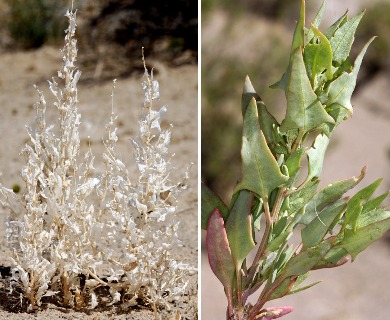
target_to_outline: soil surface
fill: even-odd
[[[161,106],[167,104],[169,109],[161,126],[166,127],[173,125],[170,152],[175,154],[171,162],[175,168],[172,173],[172,181],[179,180],[187,167],[193,162],[188,189],[181,194],[178,205],[178,218],[181,222],[179,230],[179,235],[183,243],[182,247],[175,249],[173,254],[174,258],[196,268],[198,259],[197,196],[197,90],[197,65],[189,65],[173,68],[159,61],[147,61],[148,67],[155,67],[155,78],[159,81],[161,98],[159,102]],[[55,112],[49,111],[53,99],[48,89],[47,80],[56,75],[62,61],[59,49],[47,46],[35,51],[7,53],[0,54],[0,103],[2,112],[0,122],[0,160],[1,182],[9,188],[16,184],[23,186],[20,174],[25,158],[18,154],[28,139],[25,126],[33,124],[35,112],[32,104],[37,101],[37,93],[33,86],[35,84],[44,92],[48,103],[48,122],[54,123],[56,118]],[[84,81],[82,77],[78,86],[79,94],[79,110],[82,116],[80,128],[81,155],[85,153],[89,136],[93,152],[96,156],[96,171],[100,170],[101,155],[103,150],[102,137],[111,112],[111,100],[112,82],[102,82]],[[142,74],[130,77],[119,79],[116,85],[114,97],[114,108],[118,118],[117,122],[119,139],[118,148],[131,172],[137,172],[133,161],[132,146],[128,139],[136,134],[143,100],[143,92],[141,86]],[[118,314],[115,309],[104,311],[92,311],[88,314],[61,309],[50,304],[35,315],[23,313],[12,313],[4,311],[3,306],[8,303],[6,295],[0,294],[0,319],[16,320],[23,319],[155,319],[149,306],[141,306],[125,314]],[[175,319],[178,312],[185,319],[197,319],[197,271],[187,277],[188,282],[187,291],[181,300],[174,305],[170,313],[160,311],[160,319]],[[7,259],[9,251],[4,240],[6,211],[0,208],[0,266],[9,266]]]

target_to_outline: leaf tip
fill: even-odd
[[[366,165],[362,168],[360,176],[358,178],[360,182],[365,176],[367,171],[368,166]]]

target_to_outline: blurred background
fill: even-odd
[[[157,57],[161,61],[169,62],[172,66],[197,63],[198,29],[198,7],[196,2],[189,0],[176,0],[167,2],[152,0],[79,0],[74,2],[74,6],[78,11],[78,45],[83,54],[80,58],[81,65],[84,71],[84,79],[91,76],[100,79],[110,79],[131,74],[139,68],[142,72],[141,52],[140,48],[145,46],[145,55],[152,59]],[[0,50],[14,50],[18,49],[29,50],[35,49],[47,44],[54,45],[63,43],[63,37],[67,22],[63,17],[67,9],[71,7],[72,0],[0,0]]]
[[[225,202],[229,203],[233,188],[240,177],[240,150],[242,129],[241,96],[245,75],[249,75],[257,92],[278,120],[284,118],[285,98],[281,90],[270,89],[269,86],[279,80],[287,66],[292,36],[299,13],[300,1],[270,0],[266,1],[246,0],[202,0],[202,96],[201,106],[202,110],[201,141],[202,181],[221,197]],[[383,180],[379,193],[390,189],[390,0],[329,0],[320,29],[326,29],[348,9],[350,18],[366,8],[365,14],[357,30],[352,51],[352,61],[367,40],[374,35],[378,36],[369,49],[364,59],[353,98],[354,116],[340,126],[333,135],[325,158],[320,187],[335,181],[358,175],[365,164],[369,167],[366,177],[356,189],[358,190],[382,176]],[[330,320],[389,319],[390,307],[390,293],[387,288],[390,284],[390,242],[388,237],[376,243],[358,257],[354,263],[337,269],[315,272],[306,284],[320,280],[324,282],[306,291],[279,301],[273,301],[270,305],[290,304],[296,309],[287,319],[307,320],[311,319]],[[223,289],[209,269],[204,241],[202,245],[202,319],[224,319],[226,304]],[[306,0],[307,9],[306,18],[307,25],[312,21],[322,1],[318,0]]]

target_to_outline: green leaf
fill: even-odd
[[[364,167],[361,172],[361,174],[357,178],[353,177],[349,179],[338,181],[328,185],[319,191],[310,201],[305,208],[305,213],[299,223],[308,224],[316,217],[316,212],[320,212],[328,205],[333,203],[342,197],[346,192],[354,187],[365,177],[366,167]]]
[[[219,210],[225,222],[229,214],[228,209],[221,199],[210,190],[207,186],[202,183],[201,186],[201,228],[205,230],[207,226],[208,221],[211,214],[215,209],[219,209]]]
[[[212,212],[208,221],[206,241],[209,263],[212,270],[224,287],[230,292],[232,291],[233,281],[235,274],[235,266],[224,225],[224,221],[218,209],[217,209]]]
[[[351,62],[350,57],[347,57],[346,59],[340,66],[336,67],[333,66],[332,68],[333,72],[333,79],[335,79],[345,72],[350,72],[353,70],[353,66]]]
[[[313,43],[307,44],[304,50],[304,60],[309,78],[313,89],[316,90],[318,81],[314,81],[325,72],[327,80],[331,80],[333,75],[332,70],[332,57],[333,59],[332,50],[330,44],[327,38],[316,28],[312,26],[313,33],[318,40]]]
[[[280,129],[282,133],[292,129],[302,129],[306,132],[327,122],[334,123],[334,121],[332,117],[328,115],[311,86],[309,78],[308,78],[302,54],[302,50],[300,47],[294,51],[291,62],[291,69],[287,91],[287,110],[285,118],[282,123]]]
[[[334,124],[327,123],[322,126],[321,127],[321,131],[325,133],[329,137],[331,133],[342,121],[347,119],[349,113],[348,109],[344,108],[337,104],[332,104],[331,106],[326,108],[327,111],[330,116],[335,120]]]
[[[348,203],[346,212],[344,225],[350,225],[353,230],[356,230],[357,222],[362,211],[363,207],[362,203],[369,200],[381,183],[382,179],[378,179],[378,180],[356,193],[350,200]]]
[[[296,277],[288,277],[290,278],[285,278],[279,286],[273,291],[268,300],[270,301],[273,300],[278,299],[288,294],[293,286],[295,281],[296,281]]]
[[[388,191],[374,199],[371,200],[366,202],[363,206],[362,211],[362,216],[367,212],[369,212],[379,207],[383,201],[387,198],[390,192],[390,191]]]
[[[326,106],[330,106],[333,104],[337,104],[347,109],[352,115],[353,109],[351,103],[351,97],[356,85],[357,76],[364,56],[370,44],[375,38],[374,36],[366,43],[362,50],[359,54],[354,63],[353,71],[350,73],[345,72],[330,84],[328,91],[328,95],[329,99],[326,103]]]
[[[292,45],[291,50],[290,60],[286,71],[278,82],[270,86],[272,88],[279,88],[287,92],[288,83],[290,82],[292,58],[293,54],[299,47],[303,48],[305,44],[304,38],[305,34],[304,35],[305,25],[305,0],[302,0],[301,3],[300,16],[297,22],[293,37]]]
[[[335,31],[333,35],[330,39],[330,43],[332,48],[333,54],[333,61],[337,62],[340,65],[344,62],[349,55],[354,38],[355,33],[358,25],[360,21],[364,14],[364,11],[358,15],[347,21],[340,27]]]
[[[273,238],[277,237],[278,236],[284,231],[287,226],[288,218],[287,216],[280,218],[276,223],[272,229],[272,234]]]
[[[280,126],[279,125],[279,124],[275,118],[270,114],[265,105],[262,101],[258,101],[260,102],[257,102],[257,106],[259,118],[260,127],[265,137],[268,144],[269,145],[278,143],[275,138],[274,136],[275,128]]]
[[[360,229],[365,227],[369,225],[386,219],[390,217],[390,212],[385,209],[387,208],[377,208],[370,211],[363,213],[365,214],[362,213],[357,222],[357,229]]]
[[[268,198],[271,191],[286,182],[288,178],[281,173],[276,160],[272,154],[268,146],[259,124],[257,110],[256,102],[254,98],[252,98],[245,115],[244,120],[242,146],[241,150],[242,162],[242,181],[235,187],[234,192],[244,189],[250,190],[259,195],[263,200]]]
[[[348,15],[347,17],[348,11],[346,11],[341,17],[326,30],[325,35],[328,39],[331,39],[334,35],[337,30],[344,24],[348,21]]]
[[[304,47],[304,39],[305,33],[304,35],[305,19],[305,0],[301,0],[300,16],[295,29],[294,32],[292,45],[291,52],[294,52],[297,48],[302,47]]]
[[[322,282],[323,281],[317,281],[315,282],[310,284],[302,287],[295,287],[295,284],[292,289],[288,294],[289,295],[295,294],[302,291],[306,290]]]
[[[256,92],[252,84],[248,75],[245,78],[244,88],[243,89],[241,106],[242,108],[242,114],[244,118],[248,106],[252,99],[253,98],[255,98],[256,101],[261,101],[261,99],[259,95]]]
[[[376,222],[366,226],[355,231],[351,230],[345,230],[344,237],[343,241],[336,247],[345,248],[351,256],[353,262],[357,255],[361,252],[365,250],[370,244],[379,239],[384,235],[384,233],[390,229],[390,218]]]
[[[290,223],[287,228],[287,229],[282,232],[274,237],[273,240],[268,243],[266,250],[266,252],[270,252],[278,250],[282,244],[286,242],[292,235],[292,230],[294,226],[294,224],[292,223]]]
[[[323,239],[328,232],[335,219],[339,218],[343,214],[345,210],[347,205],[347,199],[342,199],[327,208],[321,212],[317,214],[316,218],[313,219],[301,232],[303,247],[304,248],[312,247],[318,245]]]
[[[321,282],[322,281],[319,281],[303,287],[299,287],[300,284],[308,278],[309,273],[304,274],[297,277],[293,277],[284,279],[282,283],[278,287],[271,295],[270,299],[269,300],[277,299],[282,297],[286,295],[289,295],[294,294],[307,289]]]
[[[321,5],[321,6],[314,19],[312,24],[317,30],[322,20],[323,15],[326,5],[326,0],[324,0]],[[309,43],[312,39],[314,37],[314,33],[312,29],[309,29],[306,36],[306,43]]]
[[[295,286],[295,288],[299,286],[301,284],[307,279],[310,274],[309,272],[304,274],[303,274],[297,277],[297,278],[294,284],[293,289]]]
[[[313,197],[316,192],[319,183],[319,179],[313,179],[305,184],[305,186],[301,189],[293,193],[290,197],[290,210],[289,215],[294,216],[298,211],[306,206],[309,200]]]
[[[331,248],[331,241],[324,241],[318,245],[301,251],[298,255],[292,257],[286,265],[283,272],[283,277],[297,276],[305,274],[311,270],[327,253]]]
[[[288,239],[293,235],[292,231],[297,223],[300,217],[296,216],[289,222],[288,216],[285,216],[280,219],[275,225],[272,231],[269,243],[268,244],[266,250],[266,252],[272,252],[278,250],[285,245]]]
[[[309,162],[308,169],[308,175],[306,181],[312,180],[315,177],[319,177],[322,171],[324,158],[327,147],[329,143],[329,138],[324,134],[319,134],[316,138],[313,145],[307,152],[308,162]]]
[[[229,204],[229,212],[232,209],[235,203],[238,198],[240,192],[235,192],[237,193],[233,193],[232,197]]]
[[[290,260],[293,256],[296,249],[292,246],[287,247],[287,244],[284,244],[284,245],[280,247],[276,257],[272,266],[270,269],[274,272],[271,273],[271,279],[269,276],[267,280],[271,280],[271,283],[273,283],[278,275],[279,275],[279,272],[283,271],[285,266]]]
[[[333,268],[342,265],[348,261],[347,257],[348,253],[345,249],[341,248],[333,248],[329,250],[329,251],[325,256],[312,270],[315,270],[325,268]]]
[[[242,263],[248,254],[253,248],[255,245],[252,234],[252,223],[251,210],[253,198],[253,194],[246,190],[241,190],[239,195],[229,215],[229,217],[226,223],[226,231],[231,251],[237,271],[241,268]]]
[[[258,202],[256,206],[253,211],[253,226],[256,230],[260,231],[261,223],[261,218],[264,211],[263,208],[263,201],[260,199],[258,199]]]
[[[270,252],[275,251],[292,236],[292,232],[286,230],[286,231],[280,234],[271,241],[270,241],[268,245],[267,244],[266,252]]]
[[[280,212],[289,211],[290,209],[290,201],[289,196],[288,196],[284,198],[282,205],[280,209]]]
[[[302,157],[306,150],[306,149],[307,148],[303,147],[298,149],[289,156],[286,161],[285,164],[288,169],[289,174],[290,178],[288,182],[293,183],[297,176],[301,167],[301,161]]]

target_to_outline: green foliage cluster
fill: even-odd
[[[356,30],[363,14],[350,18],[347,12],[325,31],[319,31],[319,27],[325,7],[325,0],[311,25],[305,28],[305,1],[302,0],[301,13],[294,33],[288,67],[281,80],[271,87],[284,90],[287,104],[284,121],[277,121],[255,90],[249,78],[245,80],[241,107],[243,119],[243,127],[241,151],[242,165],[242,180],[235,186],[230,205],[226,205],[207,186],[202,186],[202,228],[207,230],[206,244],[211,268],[224,287],[228,302],[227,318],[236,320],[275,319],[292,311],[291,307],[263,308],[266,302],[309,288],[314,285],[300,286],[311,270],[337,267],[351,260],[390,229],[390,212],[380,206],[390,192],[372,197],[382,180],[377,180],[351,197],[344,197],[345,193],[355,187],[365,176],[366,167],[358,177],[335,182],[317,191],[327,147],[333,131],[353,113],[351,98],[365,53],[374,38],[370,39],[363,47],[354,61],[349,58]],[[301,242],[297,247],[288,241],[294,233],[300,233]],[[248,298],[259,289],[263,289],[254,305],[248,303]],[[305,156],[308,161],[307,171],[301,169],[301,162]],[[255,254],[253,261],[247,261],[247,257],[254,250]],[[260,243],[256,244],[257,233],[263,234]]]
[[[56,41],[62,39],[63,37],[66,24],[62,18],[66,11],[68,0],[62,0],[55,1],[49,0],[6,0],[6,2],[9,7],[9,15],[7,25],[11,36],[17,45],[24,49],[38,48],[47,41]]]

